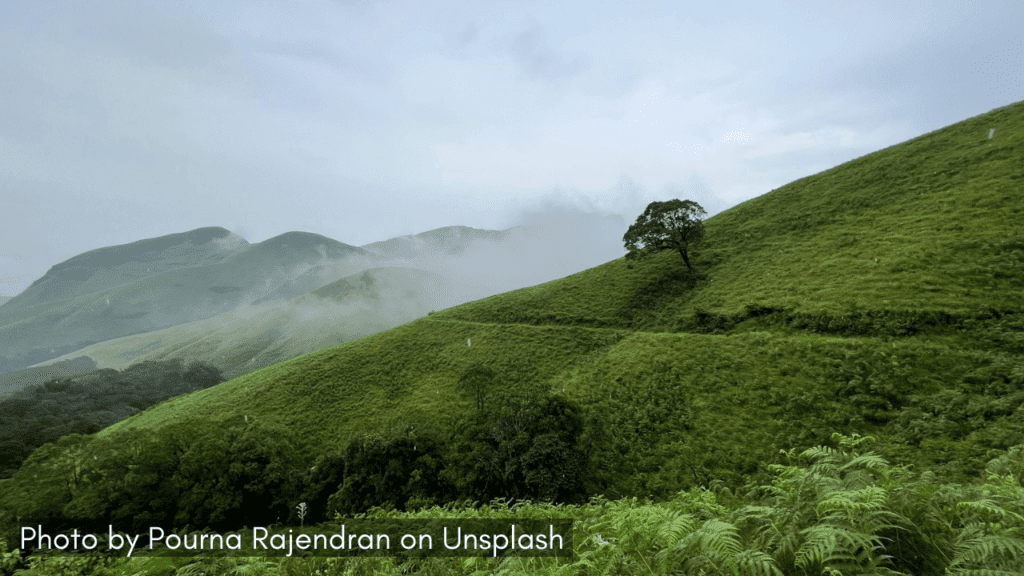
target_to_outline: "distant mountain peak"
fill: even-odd
[[[510,231],[504,230],[500,231],[480,229],[460,225],[443,227],[412,235],[401,236],[364,245],[362,248],[381,255],[393,258],[408,259],[433,253],[459,254],[471,245],[481,241],[497,242],[505,239]]]
[[[189,231],[140,240],[134,242],[89,250],[55,265],[43,276],[35,281],[25,291],[11,299],[4,307],[8,310],[26,307],[42,303],[63,300],[104,290],[175,269],[211,264],[249,249],[249,243],[243,238],[222,227],[204,227]]]

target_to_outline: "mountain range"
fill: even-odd
[[[90,251],[58,264],[21,293],[0,306],[0,373],[92,354],[101,367],[118,367],[145,358],[209,360],[232,376],[316,349],[389,328],[442,308],[581,269],[594,262],[593,250],[576,252],[570,244],[551,245],[551,230],[538,226],[491,231],[455,226],[356,247],[312,233],[290,232],[253,245],[223,228],[211,227]],[[616,248],[602,234],[617,221],[594,217],[570,224],[581,240],[603,248],[599,259],[614,254]],[[316,293],[334,282],[372,283],[347,295]],[[544,245],[545,258],[532,254]]]

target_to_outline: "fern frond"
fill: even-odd
[[[658,528],[657,536],[666,548],[673,548],[687,535],[693,532],[696,528],[697,521],[691,514],[678,514],[667,518]]]
[[[879,455],[872,453],[867,454],[860,455],[853,458],[847,463],[840,467],[840,471],[845,471],[852,468],[858,468],[862,467],[874,471],[883,471],[890,467],[890,463]]]
[[[845,459],[845,453],[837,449],[825,446],[818,446],[807,449],[801,453],[801,457],[824,463],[837,463]]]
[[[736,565],[739,569],[739,573],[754,576],[784,576],[782,572],[773,558],[769,555],[760,551],[746,549],[740,552],[736,557]]]
[[[848,519],[885,508],[887,503],[887,495],[884,489],[876,486],[870,486],[859,490],[835,493],[819,502],[815,510],[820,518],[831,512],[842,510]]]
[[[741,549],[741,543],[736,525],[717,519],[713,519],[708,521],[694,534],[700,538],[700,550],[706,554],[710,552],[719,558],[729,558],[737,556]]]
[[[958,510],[968,509],[974,511],[987,512],[1002,520],[1008,513],[1013,514],[1006,510],[997,502],[989,498],[983,498],[976,500],[959,502],[956,506]]]
[[[951,569],[961,567],[965,569],[996,568],[1002,568],[1009,564],[1015,566],[1019,566],[1024,563],[1024,541],[1018,538],[992,534],[985,534],[983,525],[976,523],[965,527],[955,545],[957,552],[949,566]]]
[[[836,537],[837,527],[825,525],[817,525],[803,531],[803,534],[806,538],[796,551],[795,558],[795,565],[806,570],[823,565],[828,558],[832,556],[838,545],[838,541]]]
[[[802,531],[806,539],[797,552],[795,564],[799,568],[808,569],[823,568],[827,565],[834,564],[844,565],[848,567],[859,566],[872,558],[859,558],[858,552],[864,550],[875,550],[875,545],[872,536],[855,531],[842,526],[819,524]]]
[[[1016,570],[1012,571],[1009,571],[1005,569],[962,569],[949,572],[951,575],[960,576],[1024,576],[1024,572]]]

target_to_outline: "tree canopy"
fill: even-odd
[[[664,202],[653,201],[630,227],[623,238],[627,251],[627,258],[631,259],[666,250],[677,250],[691,273],[695,272],[688,257],[688,248],[698,245],[703,241],[705,233],[701,218],[706,217],[706,211],[696,202],[689,200],[672,199]]]

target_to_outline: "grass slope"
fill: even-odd
[[[218,367],[229,378],[250,372],[293,357],[389,329],[423,316],[432,310],[443,308],[447,289],[447,282],[437,274],[404,268],[374,268],[341,279],[292,300],[260,306],[246,306],[206,319],[151,332],[109,340],[82,349],[50,361],[55,362],[83,356],[91,358],[99,368],[124,369],[131,364],[147,360],[181,359],[186,362],[203,361]]]
[[[1021,387],[1024,370],[1024,324],[1021,320],[1024,246],[1019,230],[1024,168],[1024,104],[1017,103],[800,180],[708,219],[706,244],[695,262],[704,275],[690,278],[677,255],[665,253],[630,266],[620,259],[557,281],[456,307],[380,334],[289,360],[200,392],[173,399],[106,430],[162,426],[189,416],[225,422],[254,418],[283,425],[296,434],[298,447],[309,457],[343,445],[352,432],[426,419],[447,427],[472,410],[472,399],[458,388],[458,377],[470,366],[483,363],[499,375],[500,387],[491,397],[557,392],[580,401],[608,430],[596,456],[610,494],[665,495],[686,485],[736,481],[778,459],[778,448],[826,443],[832,431],[878,433],[888,455],[948,474],[977,473],[986,459],[1024,441]]]
[[[0,398],[23,387],[43,383],[49,380],[56,379],[70,378],[90,372],[98,368],[96,362],[86,357],[79,356],[52,362],[46,366],[34,367],[12,372],[0,373]]]
[[[11,299],[8,310],[95,293],[172,270],[215,263],[249,248],[248,242],[221,227],[208,227],[89,251],[56,265],[24,291]]]
[[[472,303],[443,313],[446,318],[496,322],[567,323],[666,330],[680,329],[682,319],[699,310],[733,314],[752,303],[810,313],[843,313],[852,309],[940,311],[962,313],[987,307],[1018,310],[1024,305],[1024,236],[1020,224],[1024,215],[1024,108],[1017,104],[954,125],[802,179],[720,213],[706,222],[706,241],[696,261],[708,279],[691,285],[680,270],[678,255],[665,253],[630,270],[622,259],[555,282]],[[989,128],[995,128],[995,138],[988,139]]]
[[[255,244],[219,262],[198,266],[178,268],[98,292],[9,310],[9,305],[0,310],[0,358],[9,370],[38,363],[94,343],[211,317],[268,294],[275,293],[282,298],[293,298],[317,288],[325,283],[364,268],[370,263],[380,260],[379,256],[316,234],[292,232]],[[301,274],[317,266],[325,269],[326,278]]]

